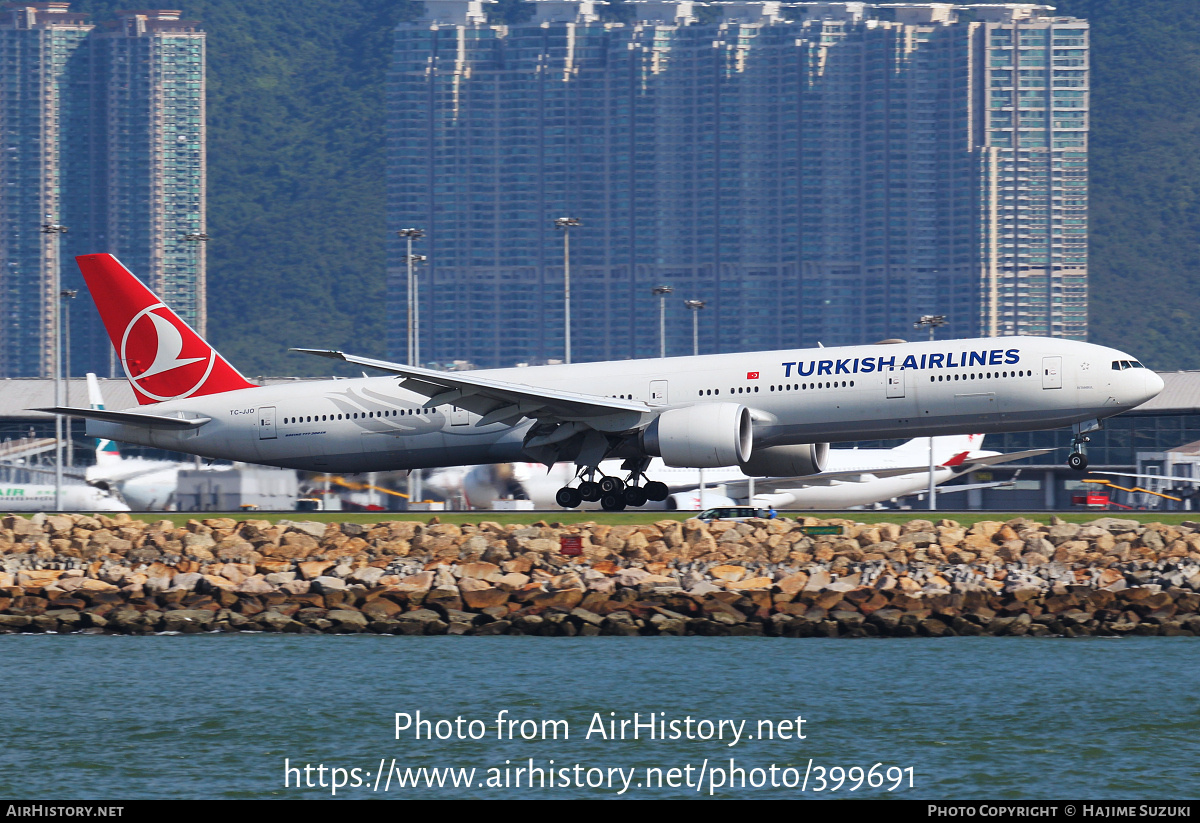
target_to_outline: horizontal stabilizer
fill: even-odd
[[[143,428],[171,430],[184,430],[198,428],[211,421],[210,417],[184,418],[129,412],[65,407],[34,408],[30,410],[53,414],[59,414],[75,417]]]

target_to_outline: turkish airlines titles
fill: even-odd
[[[899,370],[1011,365],[1019,364],[1020,358],[1019,349],[995,349],[980,351],[921,354],[920,358],[911,354],[905,357],[899,366]],[[883,371],[885,367],[897,369],[895,356],[881,357],[849,358],[837,360],[818,360],[783,362],[785,379],[793,376],[792,370],[795,366],[795,375],[800,377],[863,373]]]

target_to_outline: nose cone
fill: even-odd
[[[1157,373],[1145,368],[1144,385],[1142,403],[1149,401],[1161,393],[1165,386],[1164,380]]]

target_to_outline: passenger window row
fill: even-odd
[[[389,410],[331,415],[314,415],[283,418],[284,425],[300,423],[332,421],[336,420],[369,419],[400,416],[409,416],[417,414],[425,410],[413,409],[406,409],[396,410]]]
[[[1032,376],[1033,370],[1018,370],[1013,372],[1006,371],[1000,372],[974,373],[946,375],[930,375],[930,382],[948,382],[962,380],[987,379]]]
[[[834,381],[794,384],[769,385],[769,391],[773,392],[814,390],[824,388],[854,387],[854,381],[846,381]],[[758,393],[760,390],[759,386],[730,388],[729,394],[748,393]],[[701,396],[720,395],[720,389],[700,389],[697,394]]]
[[[798,390],[803,391],[812,389],[848,387],[854,387],[855,383],[852,381],[833,381],[795,384],[785,384],[777,386],[773,385],[770,388],[771,391],[793,391]]]

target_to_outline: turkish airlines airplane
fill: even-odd
[[[123,411],[57,408],[39,410],[86,417],[90,435],[205,456],[313,471],[362,472],[504,462],[577,463],[581,483],[558,489],[558,503],[569,508],[598,493],[604,509],[615,510],[666,498],[665,484],[643,481],[649,461],[658,455],[669,466],[703,468],[737,465],[749,476],[804,476],[823,471],[830,442],[976,432],[1036,430],[1071,425],[1075,433],[1070,465],[1084,469],[1086,434],[1104,419],[1140,405],[1162,391],[1162,378],[1119,350],[1065,339],[1012,337],[725,354],[447,373],[325,350],[297,350],[390,372],[389,376],[260,387],[250,383],[110,254],[91,254],[76,258],[141,407]],[[622,458],[627,479],[598,474],[604,458]]]
[[[701,500],[697,468],[667,467],[659,457],[652,460],[644,475],[667,485],[669,492],[665,500],[647,507],[672,510],[700,510],[713,507],[738,505],[740,499],[753,506],[816,510],[837,510],[867,505],[928,490],[931,444],[935,486],[985,467],[1044,454],[1052,449],[1037,449],[1007,454],[980,450],[983,434],[926,438],[916,438],[889,449],[830,449],[825,472],[800,478],[757,478],[753,500],[748,500],[750,483],[737,465],[704,471],[705,489]],[[485,506],[491,501],[515,493],[524,494],[538,509],[553,508],[558,487],[573,480],[578,470],[573,464],[556,464],[548,471],[536,464],[520,463],[509,466],[475,466],[464,472],[451,469],[443,473],[435,472],[426,482],[427,489],[449,482],[454,485],[440,490],[449,496],[461,495],[467,502]],[[945,493],[1007,485],[993,482],[950,487]],[[617,474],[619,461],[605,461],[600,470]]]

